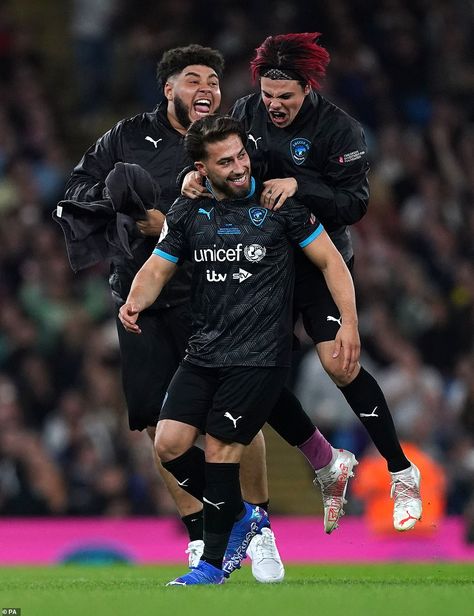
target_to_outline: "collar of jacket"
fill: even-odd
[[[158,104],[154,110],[154,113],[157,119],[157,121],[165,125],[167,129],[178,134],[182,136],[170,123],[168,119],[167,112],[167,100],[163,100]]]

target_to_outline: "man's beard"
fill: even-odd
[[[176,116],[180,124],[183,128],[187,130],[191,123],[189,106],[188,108],[183,101],[178,96],[174,96],[174,104]]]
[[[249,190],[249,184],[240,187],[231,185],[227,181],[223,180],[222,181],[214,179],[209,178],[211,181],[211,186],[221,193],[227,198],[232,199],[241,199],[247,197]]]

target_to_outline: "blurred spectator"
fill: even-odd
[[[2,430],[0,434],[0,512],[4,515],[10,516],[23,515],[59,515],[66,513],[66,487],[58,469],[47,455],[40,442],[39,435],[14,427]]]
[[[25,427],[25,419],[22,413],[17,391],[12,381],[0,375],[0,514],[13,516],[22,515],[59,515],[65,513],[67,507],[66,486],[58,468],[41,443],[39,434]]]
[[[93,120],[95,115],[104,111],[105,106],[108,101],[113,59],[113,20],[117,7],[117,0],[72,0],[71,36],[73,45],[75,65],[74,77],[78,87],[79,114],[87,121]]]

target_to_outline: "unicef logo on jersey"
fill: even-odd
[[[257,226],[261,226],[266,217],[268,212],[265,208],[257,207],[253,207],[249,209],[249,216],[252,223]]]
[[[251,262],[255,263],[261,261],[264,257],[266,253],[266,248],[258,244],[252,244],[244,247],[244,254],[246,259]]]
[[[303,164],[306,160],[308,156],[311,146],[311,142],[304,138],[294,138],[290,143],[290,152],[292,157],[295,164],[299,165]]]

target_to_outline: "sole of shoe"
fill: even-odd
[[[263,584],[272,584],[279,583],[283,581],[285,576],[285,573],[284,568],[279,575],[271,578],[265,578],[261,577],[258,573],[255,573],[252,571],[253,576],[256,581]]]

